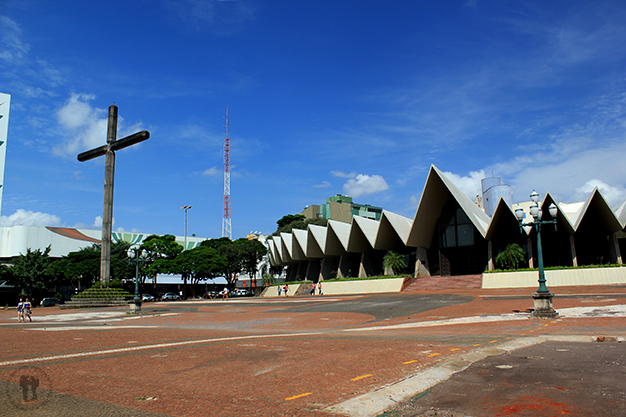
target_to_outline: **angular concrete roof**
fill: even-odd
[[[327,229],[326,245],[323,251],[325,255],[331,255],[338,256],[343,254],[347,249],[351,225],[347,223],[331,220],[329,219]]]
[[[358,216],[354,216],[351,225],[347,249],[350,252],[367,252],[373,248],[379,226],[379,222],[374,220]]]
[[[614,211],[616,215],[620,221],[622,225],[623,230],[626,229],[626,200],[620,204]]]
[[[293,247],[292,253],[298,253],[294,259],[301,260],[305,260],[309,257],[307,253],[308,230],[294,229],[293,228],[292,233],[294,238],[292,243]]]
[[[268,240],[267,238],[268,251],[270,262],[272,265],[276,265],[280,264],[279,260],[276,253],[276,247],[273,239],[269,238]]]
[[[412,221],[409,219],[394,213],[384,210],[381,217],[378,231],[374,247],[381,250],[387,250],[392,249],[400,242],[405,245],[412,226]]]
[[[308,249],[309,253],[313,253],[319,251],[324,257],[325,253],[326,243],[327,227],[316,225],[308,225],[308,230],[313,238],[308,238]],[[314,245],[318,246],[316,249]]]
[[[575,230],[577,230],[589,210],[593,206],[597,210],[601,220],[610,232],[614,233],[621,231],[624,227],[620,220],[613,211],[600,191],[596,186],[587,199],[574,219],[573,224]]]
[[[496,233],[499,224],[509,218],[513,220],[517,223],[518,221],[513,210],[501,196],[495,209],[485,237],[487,240],[491,240]]]
[[[459,205],[482,236],[485,237],[489,225],[491,220],[487,215],[437,168],[432,164],[427,179],[413,223],[412,228],[406,243],[408,246],[419,247],[430,247],[432,237],[435,231],[436,225],[442,209],[450,195],[454,198]]]

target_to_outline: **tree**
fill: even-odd
[[[295,221],[302,220],[306,220],[306,216],[299,214],[293,215],[289,214],[284,216],[276,222],[278,226],[278,230],[279,229]]]
[[[235,242],[240,242],[242,257],[242,265],[243,269],[251,278],[255,278],[258,270],[257,268],[258,264],[267,253],[268,251],[266,247],[262,243],[255,239],[250,240],[246,239],[240,239]]]
[[[520,263],[524,263],[526,258],[525,252],[521,246],[517,243],[513,243],[508,245],[505,249],[496,256],[496,264],[502,269],[517,269]]]
[[[171,271],[178,269],[174,263],[175,259],[183,252],[183,246],[176,242],[174,235],[150,235],[144,240],[139,249],[141,251],[146,250],[148,257],[148,264],[141,267],[140,281],[143,285],[147,277],[155,278],[159,274],[176,273]]]
[[[200,246],[193,249],[184,251],[173,260],[171,264],[171,272],[177,273],[181,274],[186,284],[188,278],[193,286],[196,287],[200,282],[217,277],[227,267],[227,261],[217,250],[206,246]]]
[[[383,258],[383,265],[385,269],[391,269],[395,275],[399,274],[400,270],[408,265],[407,264],[406,259],[404,255],[398,253],[393,251],[389,251]]]
[[[328,225],[327,224],[328,220],[323,218],[308,219],[303,215],[297,214],[299,215],[288,215],[284,216],[277,221],[278,226],[277,231],[272,234],[277,237],[281,233],[290,233],[293,229],[297,229],[306,230],[309,224],[324,226]]]
[[[241,238],[234,241],[226,237],[217,239],[211,239],[203,241],[200,246],[209,248],[216,249],[219,253],[227,262],[222,272],[228,283],[228,287],[232,289],[235,287],[238,274],[245,271],[252,277],[256,275],[258,263],[267,252],[267,248],[257,240],[249,240],[246,238]]]
[[[26,254],[21,254],[17,257],[13,258],[9,283],[22,291],[26,295],[32,298],[38,298],[44,295],[48,288],[53,285],[53,278],[49,268],[52,261],[49,255],[51,248],[50,244],[43,252],[41,249],[33,250],[27,248]]]

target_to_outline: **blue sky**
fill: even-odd
[[[108,2],[21,0],[4,0],[0,6],[0,92],[12,95],[1,225],[29,224],[97,228],[102,214],[104,160],[77,162],[76,154],[106,143],[106,109],[114,102],[119,108],[119,138],[146,128],[152,137],[140,145],[117,152],[113,228],[118,231],[183,235],[184,205],[190,205],[187,233],[205,237],[221,237],[223,201],[223,148],[226,106],[230,112],[232,238],[254,231],[272,233],[280,216],[301,212],[307,204],[320,204],[336,192],[351,195],[356,202],[375,205],[410,218],[414,216],[430,165],[435,164],[471,197],[479,193],[481,177],[495,175],[513,187],[515,201],[525,200],[534,188],[542,195],[548,190],[561,202],[582,201],[597,185],[614,207],[626,198],[626,3],[618,1],[310,1],[115,0]]]

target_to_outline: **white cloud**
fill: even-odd
[[[2,216],[0,219],[0,226],[6,227],[17,226],[61,226],[62,224],[61,220],[58,216],[46,213],[29,211],[18,209],[15,213],[9,216]]]
[[[444,175],[449,179],[466,195],[473,200],[476,195],[482,195],[481,186],[481,180],[486,177],[484,170],[478,171],[471,171],[469,176],[462,176],[455,174],[451,172],[444,172]]]
[[[67,138],[61,143],[53,148],[53,153],[60,156],[65,156],[74,157],[79,153],[104,145],[107,137],[108,111],[104,109],[93,108],[89,103],[96,98],[93,94],[82,94],[72,94],[65,104],[56,113],[57,120]],[[118,127],[117,138],[119,139],[126,136],[125,132],[135,132],[141,129],[141,125],[138,123],[124,129],[123,122],[123,118],[118,116]]]
[[[575,189],[576,192],[575,197],[579,197],[581,201],[587,198],[590,193],[596,188],[600,191],[610,205],[614,207],[626,199],[626,189],[622,186],[612,186],[598,179],[593,179],[588,181],[582,186]]]
[[[343,189],[346,194],[353,197],[365,196],[381,192],[387,190],[389,187],[383,177],[379,175],[372,175],[372,176],[361,174],[357,174],[355,179],[350,179],[344,184]]]
[[[337,171],[335,170],[330,172],[333,176],[344,178],[353,178],[357,176],[356,172],[345,173],[341,171]]]
[[[102,145],[106,143],[107,125],[107,115],[105,110],[92,108],[88,101],[95,99],[95,95],[85,94],[72,94],[63,107],[56,114],[57,120],[66,134],[69,138],[52,149],[54,153],[61,156],[74,156],[79,153]]]

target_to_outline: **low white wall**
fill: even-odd
[[[328,282],[322,281],[322,291],[324,295],[342,295],[353,294],[378,293],[401,292],[405,278],[390,278],[388,279],[362,280],[348,281]],[[289,285],[289,296],[295,295],[300,285],[304,286],[307,295],[312,283],[304,283],[297,285]],[[278,297],[278,291],[274,285],[263,291],[262,297]],[[318,294],[317,289],[315,294]]]
[[[570,286],[611,285],[626,285],[626,267],[610,267],[608,268],[583,268],[556,270],[545,270],[546,282],[547,287]],[[538,287],[538,271],[522,271],[518,272],[505,272],[487,273],[483,274],[482,288],[486,289],[491,288],[527,288]]]

